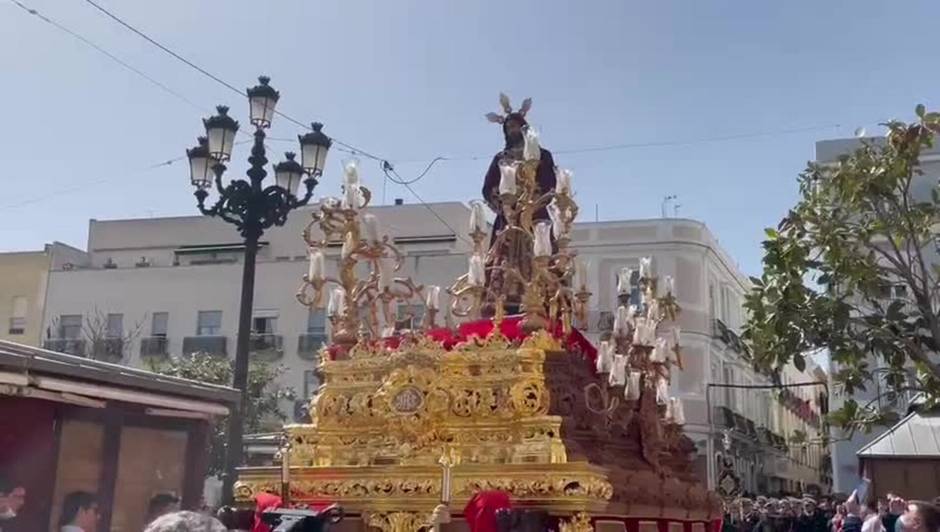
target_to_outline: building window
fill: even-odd
[[[123,326],[123,314],[115,313],[108,313],[107,318],[106,329],[105,333],[107,338],[123,338],[124,331]]]
[[[155,312],[152,314],[151,331],[151,337],[157,337],[166,338],[168,333],[168,312]]]
[[[326,336],[326,314],[324,310],[320,309],[310,309],[307,321],[307,334],[322,336]]]
[[[197,336],[220,336],[221,334],[222,311],[216,310],[212,310],[210,311],[199,311],[197,317]]]
[[[24,296],[15,296],[12,301],[12,309],[8,332],[10,335],[20,335],[25,333],[26,323],[26,316],[28,305],[27,298]]]
[[[880,286],[879,286],[876,294],[879,299],[888,300],[906,300],[908,297],[908,287],[904,284],[885,284]]]
[[[303,394],[304,399],[310,399],[320,386],[320,382],[315,371],[311,370],[304,370]]]
[[[82,330],[82,315],[62,315],[59,317],[58,336],[61,339],[77,339],[81,338]]]
[[[277,327],[277,315],[263,314],[265,315],[255,315],[252,319],[252,333],[258,335],[272,335],[276,333]]]

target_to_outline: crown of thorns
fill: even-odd
[[[503,93],[500,93],[499,98],[500,104],[505,114],[503,115],[496,113],[489,113],[485,116],[490,122],[502,124],[513,115],[517,115],[524,118],[527,113],[531,108],[532,102],[532,98],[527,98],[523,101],[521,106],[518,110],[514,112],[511,105],[509,97]]]

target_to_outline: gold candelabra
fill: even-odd
[[[360,212],[371,202],[371,191],[358,183],[358,171],[354,161],[346,164],[346,181],[344,187],[345,199],[328,198],[322,201],[303,233],[303,238],[309,248],[310,266],[296,297],[304,305],[311,308],[322,308],[325,290],[330,284],[335,286],[329,293],[327,312],[332,326],[332,343],[347,351],[358,342],[392,334],[395,314],[391,306],[396,303],[419,301],[426,306],[424,327],[435,327],[439,288],[428,286],[430,297],[425,298],[425,286],[414,283],[410,278],[393,276],[401,268],[403,257],[387,234],[381,236],[376,216]],[[325,269],[325,254],[326,248],[341,246],[337,277],[327,276]],[[367,275],[359,277],[360,264],[366,264]],[[319,229],[320,237],[315,236],[315,228]]]
[[[571,195],[570,174],[567,170],[558,169],[555,190],[541,191],[537,179],[539,159],[503,165],[499,196],[499,208],[505,221],[488,250],[484,247],[487,236],[481,203],[472,204],[470,236],[474,244],[468,273],[458,278],[448,291],[452,296],[451,311],[457,317],[479,317],[489,307],[496,321],[501,320],[507,303],[520,306],[524,314],[522,327],[529,332],[547,328],[560,321],[565,334],[570,333],[573,319],[584,322],[590,293],[587,289],[583,268],[577,263],[574,251],[569,248],[571,227],[578,213],[578,206]],[[536,215],[543,210],[548,210],[550,220],[537,220]],[[554,243],[549,234],[554,234]]]
[[[597,372],[607,377],[600,385],[592,383],[585,387],[585,399],[589,409],[598,414],[606,414],[608,421],[622,402],[638,402],[643,393],[655,394],[658,409],[668,423],[684,425],[684,413],[681,400],[669,396],[671,369],[674,365],[682,368],[680,329],[675,322],[680,311],[674,292],[674,281],[669,275],[664,278],[663,294],[659,296],[659,278],[650,274],[652,259],[643,258],[638,272],[626,267],[618,275],[618,307],[609,339],[600,343],[596,365]],[[631,305],[631,288],[635,278],[641,300]]]

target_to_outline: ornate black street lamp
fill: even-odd
[[[290,211],[307,204],[322,173],[331,141],[321,130],[323,124],[313,123],[311,132],[299,137],[302,162],[295,161],[295,153],[286,153],[286,160],[274,166],[275,184],[265,184],[267,158],[264,144],[265,130],[271,126],[279,93],[269,85],[269,77],[259,77],[260,84],[247,90],[250,109],[250,120],[255,129],[247,179],[232,179],[226,185],[222,179],[231,156],[239,123],[229,116],[227,107],[219,106],[217,115],[204,120],[206,136],[199,138],[198,145],[186,152],[190,163],[191,176],[199,209],[204,215],[216,217],[234,225],[244,239],[244,260],[235,359],[233,386],[242,393],[238,408],[230,415],[222,496],[224,504],[232,504],[236,469],[242,463],[243,417],[245,411],[251,325],[256,259],[259,239],[267,228],[284,225]],[[213,182],[219,197],[211,207],[205,207]]]

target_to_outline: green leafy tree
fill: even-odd
[[[811,163],[799,178],[800,199],[775,229],[767,229],[764,246],[763,273],[745,302],[750,316],[743,335],[749,345],[754,365],[770,372],[792,363],[802,370],[806,354],[827,349],[834,365],[835,392],[846,394],[845,405],[830,415],[830,421],[851,433],[894,419],[879,396],[921,391],[930,405],[940,400],[940,367],[937,356],[940,337],[938,266],[935,249],[940,219],[940,199],[936,182],[927,183],[920,166],[922,152],[933,145],[935,133],[940,132],[940,113],[929,113],[919,105],[915,123],[889,122],[885,139],[861,141],[861,147],[831,164]],[[887,384],[871,402],[851,399],[852,394],[871,387],[876,379]]]
[[[247,409],[244,418],[244,430],[246,434],[274,430],[279,430],[286,417],[279,407],[280,400],[294,400],[294,392],[290,388],[282,387],[277,384],[278,378],[284,373],[284,368],[260,361],[251,361],[249,368]],[[151,362],[152,370],[162,374],[216,385],[231,385],[234,371],[232,360],[205,353],[197,353],[186,357],[174,357],[164,362]],[[228,418],[214,418],[210,446],[210,458],[208,472],[211,476],[223,472]]]

